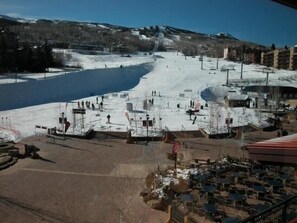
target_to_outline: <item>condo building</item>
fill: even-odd
[[[288,49],[276,49],[273,51],[265,52],[267,53],[262,52],[261,57],[261,64],[266,66],[268,67],[272,67],[278,69],[293,70],[297,70],[297,45]]]

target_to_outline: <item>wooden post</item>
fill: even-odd
[[[172,221],[172,207],[170,204],[168,207],[168,215],[166,216],[168,216],[165,222],[167,223],[171,223]]]
[[[126,143],[133,143],[133,140],[131,134],[131,130],[128,130],[127,135],[127,139]]]
[[[174,153],[174,161],[175,161],[174,166],[175,172],[177,168],[177,153]]]

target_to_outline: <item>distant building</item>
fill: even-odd
[[[292,70],[297,70],[297,44],[295,47],[291,47],[290,50],[290,62],[289,69]]]
[[[261,50],[256,48],[244,48],[244,50],[242,46],[240,47],[231,47],[225,48],[223,54],[223,58],[232,61],[241,61],[242,59],[242,53],[243,55],[243,62],[246,64],[256,63],[260,63],[261,55]]]
[[[240,59],[240,55],[239,48],[237,47],[229,47],[224,49],[224,53],[223,58],[231,61],[238,61]]]
[[[285,70],[289,69],[290,61],[290,50],[288,49],[281,49],[283,50],[278,50],[277,53],[277,67],[275,68],[282,69],[287,69]]]
[[[119,45],[115,45],[111,47],[110,52],[125,53],[129,53],[129,49],[127,48],[126,44],[117,44]]]
[[[262,52],[261,57],[261,64],[266,66],[269,67],[276,67],[276,60],[275,62],[276,55],[275,57],[276,51],[271,51],[266,53]]]
[[[103,47],[97,46],[97,45],[81,44],[71,44],[70,46],[69,44],[69,49],[81,50],[94,51],[102,51],[104,50]]]
[[[266,66],[269,67],[273,67],[277,69],[293,70],[297,70],[297,46],[293,47],[289,48],[291,49],[278,49],[264,53],[264,51],[261,55],[261,64]]]
[[[250,52],[252,53],[245,53],[244,56],[244,63],[249,64],[256,63],[256,56],[254,52]]]
[[[239,94],[238,92],[233,91],[229,91],[227,96],[225,98],[225,103],[227,107],[250,107],[250,102],[251,100],[248,95]]]

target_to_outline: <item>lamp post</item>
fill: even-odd
[[[231,131],[230,124],[234,123],[233,122],[233,118],[230,117],[230,114],[232,113],[228,112],[228,116],[226,122],[227,122],[228,134],[229,136],[231,133]]]
[[[227,75],[226,86],[230,85],[229,84],[229,69],[225,70],[227,71]]]
[[[244,78],[243,77],[243,67],[244,59],[245,45],[242,46],[241,59],[241,72],[240,79]]]
[[[200,62],[201,60],[201,70],[203,70],[203,54],[201,54],[199,60]]]
[[[216,64],[216,68],[218,71],[219,59],[218,48],[217,50],[216,48],[216,53],[217,59]]]
[[[234,67],[227,67],[223,69],[227,72],[227,75],[226,86],[229,86],[229,72],[230,70],[234,70]]]
[[[61,115],[62,117],[62,125],[63,135],[63,139],[65,136],[65,122],[64,118],[65,116],[63,111]]]
[[[148,136],[148,132],[149,120],[149,116],[147,113],[146,117],[146,121],[147,133],[147,138],[146,136],[147,140],[146,139],[148,145],[149,140]]]

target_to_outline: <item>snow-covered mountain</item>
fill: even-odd
[[[215,35],[218,36],[220,38],[226,38],[230,39],[239,40],[231,35],[231,34],[223,32],[221,32]]]
[[[4,15],[0,15],[0,20],[5,20],[17,23],[34,23],[38,20],[35,19],[23,18],[16,18]]]

